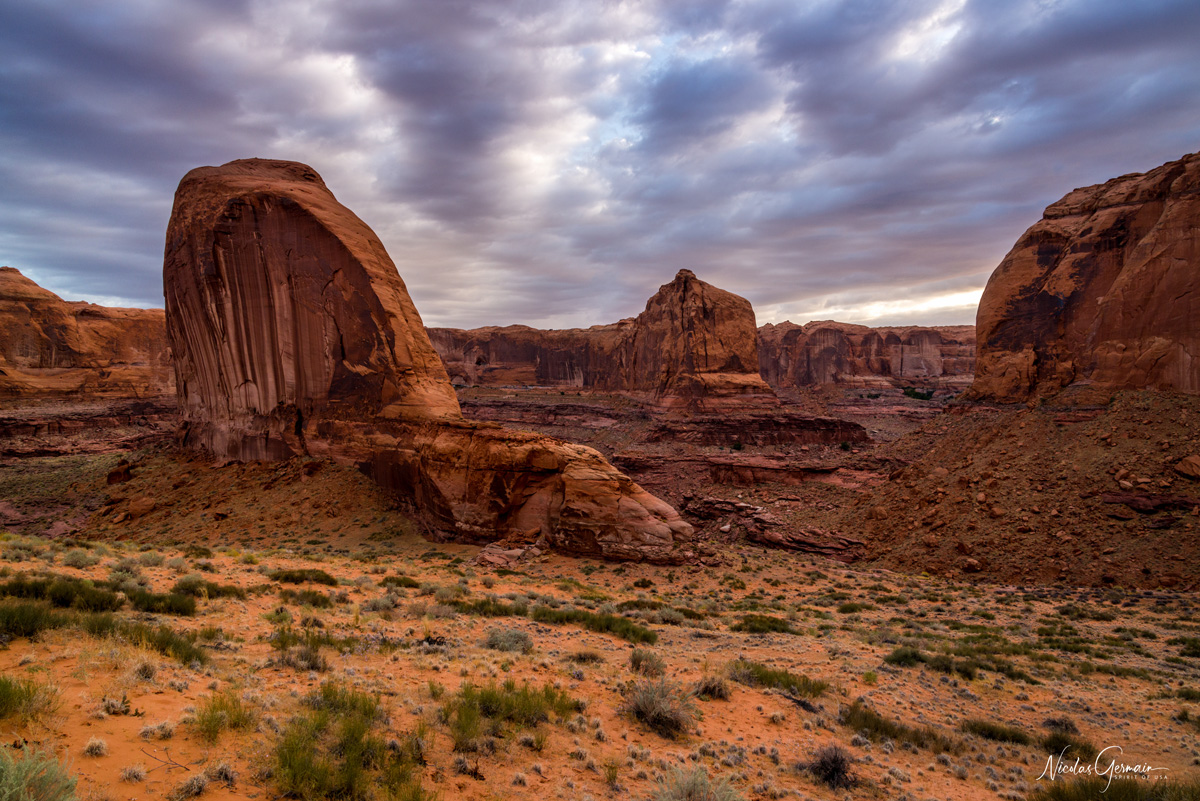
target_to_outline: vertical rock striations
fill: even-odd
[[[1075,190],[1047,208],[1041,221],[1026,231],[991,276],[980,303],[977,318],[979,355],[970,397],[1013,402],[1052,394],[1077,381],[1111,389],[1157,388],[1200,393],[1200,211],[1200,154],[1192,154],[1143,174],[1126,175],[1099,185]]]
[[[675,561],[691,529],[672,508],[643,490],[590,449],[535,434],[510,433],[494,425],[463,421],[452,386],[394,265],[370,227],[337,202],[313,169],[297,163],[251,159],[190,171],[179,186],[166,240],[164,270],[168,330],[174,354],[184,443],[219,455],[244,459],[277,459],[303,453],[355,463],[385,486],[411,501],[436,530],[451,538],[474,542],[540,538],[566,552],[615,558]]]

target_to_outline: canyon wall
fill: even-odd
[[[713,411],[736,406],[777,404],[773,392],[758,375],[754,311],[747,300],[699,280],[690,270],[680,270],[671,282],[662,286],[637,317],[587,329],[539,330],[523,326],[493,327],[470,330],[429,328],[431,339],[456,385],[510,385],[573,386],[645,396],[661,406],[696,411]]]
[[[974,326],[908,327],[872,327],[829,321],[810,322],[802,326],[786,321],[777,325],[767,324],[758,329],[758,362],[761,375],[773,388],[785,388],[837,383],[866,385],[891,383],[895,380],[916,380],[949,383],[969,381],[974,369],[975,335]]]
[[[355,465],[412,505],[435,535],[468,542],[541,541],[564,552],[610,558],[671,562],[683,559],[691,529],[670,506],[646,492],[591,449],[537,434],[507,431],[494,424],[463,420],[453,389],[394,264],[371,228],[338,202],[315,171],[300,163],[251,159],[191,171],[180,183],[166,237],[164,271],[167,328],[173,350],[184,445],[227,458],[280,459],[296,455],[322,456]]]
[[[1126,175],[1099,185],[1074,190],[1046,209],[1042,219],[1027,230],[993,273],[984,292],[977,315],[979,357],[969,398],[1012,402],[1052,395],[1074,383],[1114,389],[1158,388],[1200,393],[1200,292],[1200,155],[1192,154],[1142,174]]]
[[[65,301],[10,267],[0,267],[0,396],[57,396],[74,393],[95,397],[156,397],[174,392],[173,380],[163,310],[112,308],[89,303]]]

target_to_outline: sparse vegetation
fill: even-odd
[[[731,679],[742,684],[755,687],[766,687],[780,690],[793,695],[808,698],[818,697],[830,687],[827,682],[816,680],[781,669],[776,669],[741,657],[728,665],[728,672]]]
[[[661,678],[633,683],[625,692],[621,711],[661,735],[670,739],[676,739],[687,733],[694,725],[698,710],[692,702],[692,696],[675,683]]]
[[[868,739],[877,741],[885,737],[898,742],[903,742],[938,753],[957,750],[958,744],[944,735],[928,727],[911,727],[884,717],[864,704],[861,698],[841,710],[840,722],[845,726],[859,733]]]

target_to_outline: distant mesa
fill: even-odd
[[[1027,230],[993,273],[984,292],[977,315],[979,359],[969,396],[980,400],[1021,401],[1054,395],[1070,385],[1090,385],[1103,389],[1170,389],[1190,393],[1200,392],[1200,155],[1194,153],[1143,174],[1126,175],[1098,185],[1074,190],[1046,209],[1042,220]]]
[[[660,287],[638,317],[587,329],[539,330],[523,326],[491,327],[468,330],[445,328],[429,328],[430,338],[456,384],[464,386],[528,385],[565,386],[626,393],[650,400],[663,408],[697,412],[713,412],[732,407],[778,405],[774,392],[759,375],[754,312],[748,300],[699,280],[691,270],[679,270],[673,281]]]
[[[685,557],[691,529],[670,506],[648,493],[589,448],[462,418],[455,393],[395,266],[371,229],[333,197],[316,171],[298,163],[251,159],[190,171],[180,183],[167,233],[164,261],[167,327],[174,354],[184,444],[222,457],[275,460],[304,453],[356,464],[382,485],[410,501],[438,535],[465,542],[541,541],[566,553],[672,563]]]
[[[802,326],[789,322],[758,328],[758,351],[760,374],[775,389],[834,384],[873,386],[890,384],[897,380],[917,380],[951,385],[968,383],[974,371],[975,351],[975,326],[901,327],[875,328],[831,321],[816,321]]]
[[[93,397],[154,398],[175,392],[162,310],[111,308],[84,302],[68,302],[40,286],[12,267],[0,267],[0,396],[59,396],[71,394]]]

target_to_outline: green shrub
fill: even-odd
[[[196,597],[206,597],[210,599],[229,597],[243,600],[246,596],[246,591],[236,585],[229,584],[223,585],[211,581],[198,574],[190,574],[180,578],[171,590],[172,593]]]
[[[630,667],[632,671],[641,675],[653,678],[663,676],[666,671],[666,665],[661,656],[648,649],[634,648],[630,654]]]
[[[126,593],[132,606],[139,611],[151,613],[170,614],[184,616],[194,616],[196,609],[196,601],[194,597],[177,593],[158,594],[141,590]]]
[[[1099,750],[1089,741],[1079,735],[1060,730],[1055,730],[1044,736],[1038,741],[1041,748],[1049,754],[1058,755],[1069,755],[1073,757],[1078,757],[1085,762],[1095,760]]]
[[[729,688],[725,679],[719,675],[705,674],[696,683],[693,694],[699,698],[706,700],[728,700],[730,693]]]
[[[73,619],[71,615],[52,609],[43,602],[33,601],[0,602],[0,635],[29,638],[45,630],[68,626]]]
[[[1028,797],[1028,801],[1094,801],[1099,798],[1108,801],[1192,801],[1200,797],[1200,779],[1180,780],[1165,779],[1153,780],[1130,778],[1113,778],[1110,785],[1107,776],[1078,777],[1072,780],[1064,779],[1040,783]]]
[[[257,724],[257,713],[231,690],[211,695],[202,702],[195,716],[194,725],[203,740],[211,744],[216,742],[224,730],[238,731],[250,729]]]
[[[315,608],[332,608],[334,604],[333,600],[327,593],[312,589],[293,590],[288,588],[281,588],[278,595],[282,602]]]
[[[91,567],[99,563],[100,557],[86,550],[80,549],[73,549],[68,551],[63,555],[62,560],[63,565],[70,567],[81,569]]]
[[[59,707],[59,693],[56,688],[28,679],[0,676],[0,719],[11,717],[19,717],[25,720],[34,719],[53,712]]]
[[[0,748],[0,799],[7,801],[74,801],[76,780],[68,774],[64,766],[51,755],[38,752],[32,749],[21,750]]]
[[[484,645],[489,649],[506,652],[518,652],[527,654],[532,652],[534,646],[529,634],[520,629],[500,628],[488,629]]]
[[[528,614],[528,605],[517,601],[512,604],[506,604],[494,598],[489,597],[470,601],[462,600],[455,601],[449,604],[459,612],[486,617],[502,617],[511,616],[522,617]]]
[[[652,730],[665,737],[675,739],[687,733],[694,725],[698,711],[691,699],[691,694],[684,691],[678,684],[660,678],[635,683],[625,691],[621,712],[642,723]]]
[[[861,699],[857,699],[853,704],[842,709],[840,719],[842,724],[874,741],[884,737],[900,742],[905,742],[938,753],[958,750],[958,744],[944,735],[928,727],[914,728],[883,717],[865,705]]]
[[[697,766],[689,771],[673,768],[661,781],[653,797],[653,801],[742,801],[742,797],[729,783],[725,777],[715,783],[710,779],[705,768],[701,766]]]
[[[789,621],[772,616],[757,614],[749,614],[742,617],[741,621],[730,627],[732,631],[752,633],[778,633],[799,634],[792,626]]]
[[[1034,739],[1031,735],[1018,728],[979,719],[969,719],[962,722],[960,727],[964,732],[995,741],[1024,745],[1029,745],[1033,743]]]
[[[730,679],[749,686],[775,688],[800,697],[818,697],[830,687],[827,682],[816,680],[781,669],[774,669],[753,661],[740,658],[729,664],[728,670]]]
[[[316,583],[328,586],[337,586],[339,581],[324,570],[313,568],[293,568],[289,569],[278,569],[270,571],[267,575],[271,580],[286,583]]]
[[[888,664],[906,667],[911,667],[923,662],[924,658],[922,653],[919,649],[907,646],[900,646],[895,649],[883,659]]]
[[[380,580],[380,586],[402,588],[416,588],[420,587],[420,583],[416,580],[410,577],[403,575],[396,575],[394,576],[387,576]]]
[[[531,618],[538,622],[558,624],[569,623],[579,624],[591,630],[603,633],[610,633],[618,637],[634,643],[653,644],[657,642],[657,633],[634,623],[626,618],[610,614],[599,614],[577,609],[560,610],[544,606],[535,606],[530,613]]]
[[[347,799],[351,801],[366,801],[377,796],[405,801],[420,801],[428,797],[420,784],[419,772],[425,761],[424,752],[425,735],[421,726],[389,744],[375,732],[384,716],[376,697],[328,681],[306,699],[307,710],[289,722],[275,748],[273,777],[281,795],[306,799]]]

